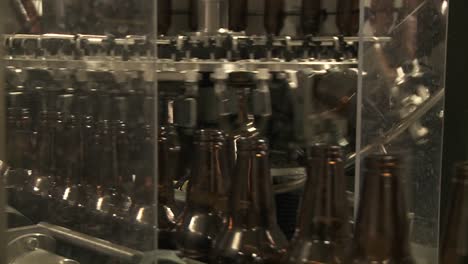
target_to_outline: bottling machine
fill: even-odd
[[[278,226],[288,239],[293,235],[299,202],[306,179],[306,149],[313,144],[322,143],[340,146],[344,150],[347,184],[346,211],[355,212],[361,184],[361,160],[370,153],[397,151],[404,154],[408,177],[403,180],[409,199],[410,238],[417,259],[423,263],[437,263],[440,161],[440,131],[443,115],[445,34],[447,1],[378,1],[192,0],[72,1],[10,0],[5,8],[4,63],[5,128],[7,136],[4,161],[0,165],[1,173],[6,178],[8,263],[195,263],[209,261],[190,251],[201,243],[193,233],[213,227],[218,223],[204,214],[187,209],[191,203],[226,208],[221,185],[241,187],[234,176],[240,153],[248,149],[249,139],[261,136],[269,141],[256,143],[256,152],[268,148]],[[193,175],[205,175],[200,184]]]

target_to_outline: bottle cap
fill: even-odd
[[[367,170],[372,170],[383,171],[399,169],[401,167],[400,163],[401,159],[396,155],[382,154],[376,154],[372,155],[368,156],[370,157],[365,158],[365,166]]]
[[[319,144],[314,144],[308,147],[307,150],[307,154],[309,159],[312,158],[324,158],[341,159],[343,155],[341,147],[332,145],[323,144],[317,143]]]

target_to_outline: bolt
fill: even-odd
[[[35,237],[30,237],[25,240],[25,245],[28,250],[36,250],[39,246],[39,240]]]

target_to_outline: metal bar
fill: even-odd
[[[339,61],[298,61],[289,62],[273,61],[249,61],[251,60],[233,62],[213,61],[205,60],[207,61],[179,61],[165,60],[125,61],[103,60],[95,56],[96,60],[80,60],[68,61],[64,60],[23,59],[9,59],[5,60],[5,66],[10,66],[20,68],[66,68],[72,70],[121,71],[138,71],[149,72],[154,70],[155,67],[157,72],[177,72],[194,70],[204,72],[212,72],[216,69],[221,67],[233,70],[247,70],[254,71],[261,68],[266,68],[273,72],[281,72],[287,70],[299,70],[309,68],[320,70],[332,68],[340,68],[345,69],[357,67],[357,60]]]
[[[37,226],[46,230],[55,238],[59,240],[65,241],[73,245],[97,252],[112,257],[132,263],[139,263],[144,256],[143,252],[131,249],[126,247],[120,246],[104,240],[99,239],[83,234],[58,226],[47,223],[41,222]]]
[[[0,180],[0,264],[7,264],[6,238],[6,234],[7,222],[5,210],[6,210],[6,196],[5,183],[2,175],[2,180]],[[1,70],[0,73],[0,159],[5,161],[5,154],[6,150],[5,146],[6,128],[6,116],[5,91],[4,70]],[[7,5],[8,1],[0,1],[0,36],[4,34],[6,29],[5,28],[8,13],[7,10]],[[3,58],[5,53],[4,45],[0,45],[0,58]]]

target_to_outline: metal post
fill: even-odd
[[[6,209],[6,196],[4,183],[3,178],[0,182],[0,264],[6,264],[7,255],[6,248],[6,226],[7,228],[5,211]],[[4,72],[3,68],[0,71],[0,160],[5,160],[5,143],[6,123],[5,112],[6,108],[5,103],[5,91]],[[5,32],[5,26],[7,19],[7,5],[8,1],[0,1],[0,40]],[[0,45],[0,59],[4,59],[4,45]],[[0,67],[3,67],[3,61],[0,63]]]

